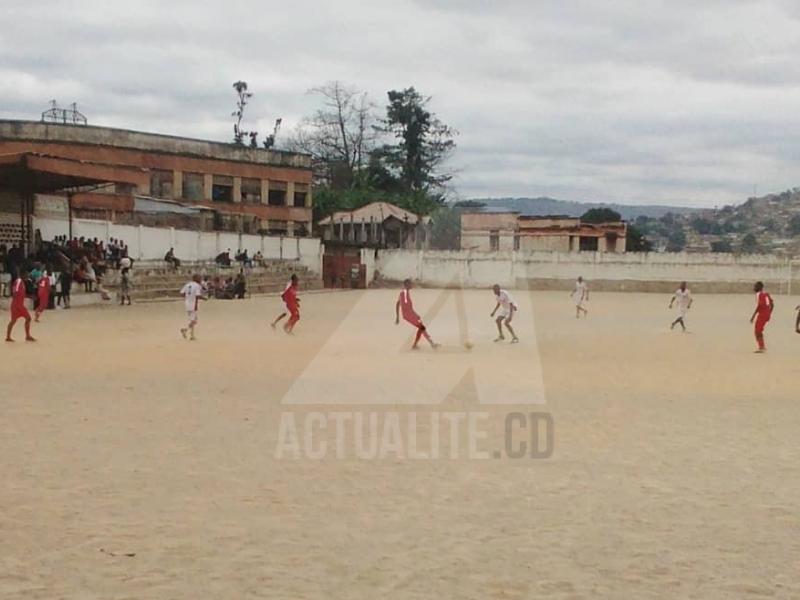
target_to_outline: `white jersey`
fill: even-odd
[[[586,298],[588,292],[587,287],[585,282],[576,282],[574,290],[572,294],[573,299],[576,305],[581,306]]]
[[[187,311],[194,312],[198,310],[199,299],[203,296],[203,290],[201,285],[194,281],[191,281],[184,285],[180,292],[185,297],[185,307]]]
[[[496,297],[497,301],[500,306],[500,312],[501,316],[506,317],[510,316],[512,312],[512,307],[516,308],[514,301],[510,294],[505,290],[501,289]]]
[[[688,309],[691,302],[691,294],[688,288],[684,290],[679,289],[675,292],[674,297],[676,301],[678,311],[681,315],[685,315]]]

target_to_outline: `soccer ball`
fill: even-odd
[[[465,349],[470,350],[473,348],[473,343],[469,341],[465,341],[463,345]]]

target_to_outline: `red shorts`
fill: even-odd
[[[413,326],[419,328],[423,328],[424,330],[424,325],[422,321],[420,316],[413,313],[411,314],[404,314],[403,319]]]
[[[770,321],[770,316],[764,316],[758,315],[755,322],[755,333],[759,334],[763,333],[766,325]]]
[[[25,306],[19,307],[11,305],[11,320],[14,321],[20,318],[30,319],[30,314]]]

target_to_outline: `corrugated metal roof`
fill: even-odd
[[[204,207],[187,206],[177,202],[173,201],[143,196],[135,196],[134,201],[134,211],[155,214],[184,214],[197,215],[203,210],[211,210]]]
[[[390,203],[382,202],[374,202],[352,211],[339,211],[330,216],[319,221],[318,225],[326,225],[332,222],[335,224],[355,222],[360,223],[362,220],[369,223],[371,219],[377,222],[382,222],[391,217],[410,224],[415,224],[420,220],[419,216]]]

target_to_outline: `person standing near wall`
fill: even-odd
[[[125,300],[127,299],[127,303],[130,307],[131,304],[130,287],[131,289],[130,268],[122,268],[120,272],[120,304],[121,306],[125,304]]]
[[[203,290],[201,284],[201,278],[199,274],[194,274],[191,281],[185,284],[179,292],[184,297],[185,303],[185,308],[188,318],[188,323],[186,327],[179,330],[184,339],[187,339],[187,332],[189,335],[189,339],[193,341],[196,339],[195,334],[195,330],[198,320],[199,299],[205,300],[206,298],[203,294]]]
[[[769,321],[774,310],[774,302],[770,294],[766,292],[763,282],[759,281],[754,284],[754,291],[756,294],[756,307],[749,321],[754,324],[754,332],[757,343],[757,348],[756,353],[764,353],[766,349],[764,336],[764,332],[766,325]]]
[[[73,263],[69,262],[62,270],[59,277],[60,290],[59,303],[62,301],[65,309],[70,309],[71,294],[71,290],[73,278]]]
[[[35,321],[39,322],[42,313],[49,308],[51,285],[51,281],[50,277],[51,273],[49,269],[44,271],[36,284],[37,290],[37,302],[35,310]]]

